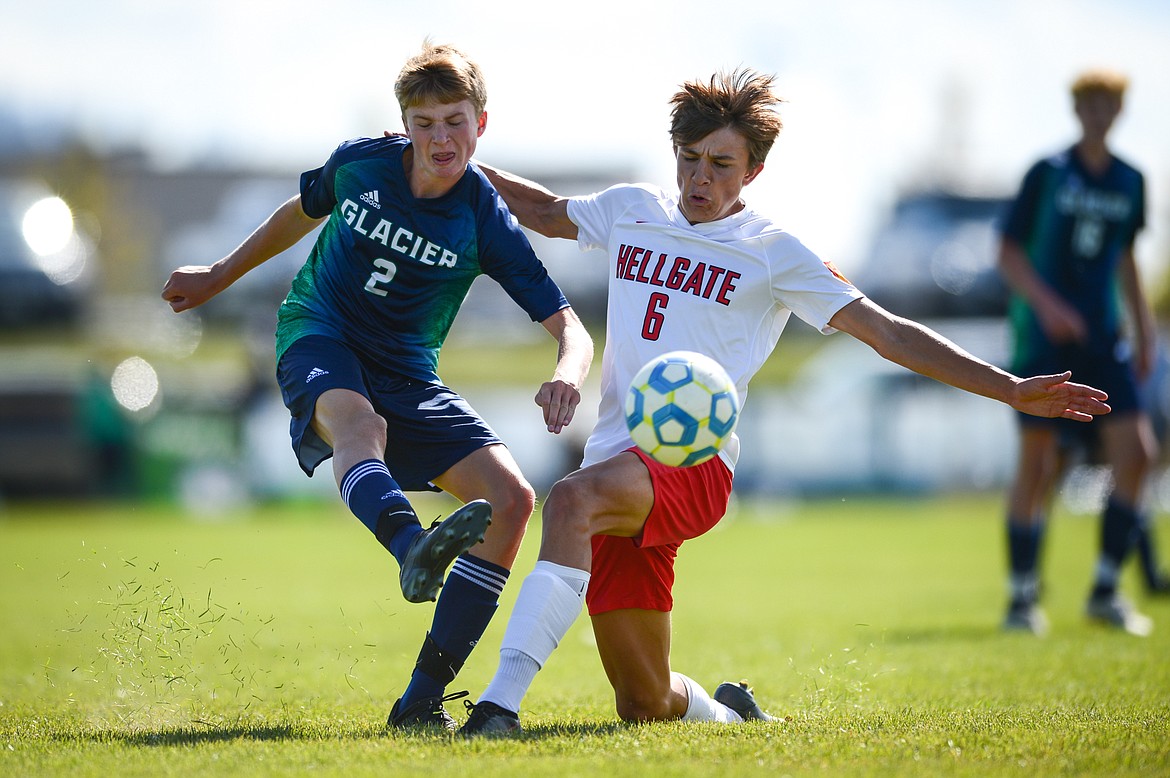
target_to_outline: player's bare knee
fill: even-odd
[[[370,412],[348,417],[344,425],[340,425],[339,433],[345,439],[366,441],[372,447],[384,452],[388,440],[387,425],[385,419],[376,413]]]
[[[518,539],[522,537],[535,507],[535,494],[533,489],[526,481],[520,480],[488,499],[492,506],[492,525],[499,533],[512,535]]]
[[[641,692],[619,694],[616,698],[616,711],[619,717],[623,721],[632,723],[668,720],[678,718],[678,714],[672,711],[668,700],[665,695]]]
[[[581,481],[569,477],[560,481],[552,487],[542,510],[542,520],[547,530],[555,527],[556,532],[563,534],[573,533],[590,534],[590,517],[593,513],[591,505],[591,489],[584,487]]]
[[[560,514],[567,513],[578,516],[587,515],[592,512],[591,507],[598,492],[597,487],[587,479],[571,475],[555,483],[546,499],[546,510]]]

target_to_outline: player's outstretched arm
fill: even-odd
[[[586,329],[572,308],[564,308],[541,323],[558,342],[558,354],[557,365],[551,380],[542,384],[534,399],[543,410],[544,420],[549,432],[558,433],[570,423],[581,400],[581,388],[588,374],[594,351],[593,342]]]
[[[974,356],[932,330],[916,322],[891,314],[868,299],[862,298],[845,305],[830,321],[830,325],[859,339],[869,345],[883,357],[916,372],[964,390],[1001,401],[1022,412],[1038,416],[1066,418],[1079,421],[1091,421],[1093,417],[1110,412],[1106,393],[1091,387],[1069,382],[1070,373],[1022,379]]]
[[[168,302],[174,312],[181,312],[205,303],[252,269],[294,245],[323,220],[310,217],[303,212],[298,194],[280,206],[242,243],[228,255],[211,265],[180,267],[173,272],[162,290],[162,298]]]
[[[578,228],[569,218],[567,212],[567,198],[556,195],[539,184],[474,160],[475,164],[483,171],[520,223],[524,226],[547,237],[577,239]]]

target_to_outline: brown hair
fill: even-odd
[[[670,101],[672,105],[670,136],[675,147],[692,144],[715,131],[728,126],[743,136],[748,144],[749,168],[754,168],[763,163],[782,127],[781,119],[775,108],[782,100],[771,91],[775,77],[740,68],[731,73],[721,72],[714,74],[708,83],[694,81],[686,82]]]
[[[421,52],[410,58],[403,66],[394,84],[394,92],[403,113],[409,108],[430,101],[453,103],[468,100],[473,106],[477,115],[483,112],[487,99],[486,85],[480,67],[454,46],[433,44],[429,39],[424,42]]]
[[[1129,84],[1129,80],[1125,75],[1115,71],[1104,69],[1094,69],[1082,72],[1075,80],[1071,86],[1070,92],[1075,102],[1088,94],[1107,94],[1121,101]]]

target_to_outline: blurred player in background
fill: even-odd
[[[549,431],[557,434],[571,421],[593,354],[592,340],[489,183],[468,163],[486,126],[486,90],[480,68],[453,47],[427,44],[402,69],[394,86],[407,135],[345,141],[322,167],[302,174],[299,193],[280,207],[237,249],[213,265],[178,268],[162,292],[176,313],[204,303],[250,270],[288,248],[324,221],[324,227],[278,312],[277,375],[290,413],[293,447],[307,475],[329,456],[343,501],[399,562],[403,594],[411,602],[433,601],[443,588],[410,683],[390,714],[390,726],[455,728],[443,705],[444,693],[492,618],[534,506],[534,491],[497,435],[463,398],[443,384],[436,373],[440,348],[474,278],[487,273],[559,342],[557,366],[535,396]],[[425,531],[403,491],[440,488],[467,503],[441,523]],[[483,540],[475,555],[466,552]]]
[[[714,459],[689,468],[664,467],[634,447],[625,423],[624,396],[633,376],[650,358],[679,349],[704,353],[724,365],[744,399],[751,378],[767,360],[792,312],[823,333],[841,330],[863,341],[887,359],[954,386],[1005,402],[1020,411],[1087,421],[1109,410],[1100,391],[1067,382],[1068,374],[1020,379],[976,358],[920,324],[888,314],[768,217],[748,208],[741,191],[759,175],[781,126],[772,77],[745,70],[685,84],[672,100],[671,131],[679,190],[673,194],[649,185],[620,185],[587,197],[561,198],[533,183],[481,165],[521,223],[546,236],[576,239],[582,249],[601,248],[609,254],[608,314],[598,423],[586,444],[583,466],[554,485],[542,510],[542,543],[536,568],[524,580],[502,644],[499,668],[461,731],[468,736],[518,731],[520,704],[534,678],[587,603],[602,664],[614,689],[618,716],[629,721],[680,719],[729,723],[766,718],[746,684],[722,683],[713,694],[669,665],[675,557],[681,544],[710,530],[725,514],[740,446],[734,437]]]
[[[1147,551],[1151,589],[1164,587],[1140,501],[1158,451],[1151,419],[1140,403],[1138,383],[1152,371],[1156,354],[1154,318],[1144,295],[1134,254],[1134,241],[1146,221],[1143,174],[1111,152],[1106,138],[1122,108],[1127,79],[1107,71],[1089,71],[1077,78],[1071,88],[1074,111],[1081,127],[1081,138],[1070,148],[1036,163],[1027,173],[1004,225],[998,266],[1013,292],[1009,314],[1014,336],[1013,371],[1022,372],[1071,369],[1075,378],[1107,391],[1113,412],[1092,430],[1112,473],[1112,489],[1101,519],[1100,553],[1086,611],[1089,618],[1138,634],[1148,634],[1152,623],[1117,592],[1120,571],[1140,535]],[[1043,634],[1048,625],[1039,604],[1039,559],[1047,516],[1068,445],[1081,435],[1064,420],[1019,416],[1020,438],[1017,471],[1009,496],[1007,523],[1011,594],[1004,628]],[[1128,322],[1133,339],[1124,337]]]

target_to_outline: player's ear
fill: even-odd
[[[487,122],[487,113],[485,109],[480,115],[477,120],[477,137],[482,136],[482,135],[486,128]]]
[[[761,163],[754,168],[748,171],[744,178],[743,183],[744,187],[749,184],[761,173],[764,168],[764,164]]]

